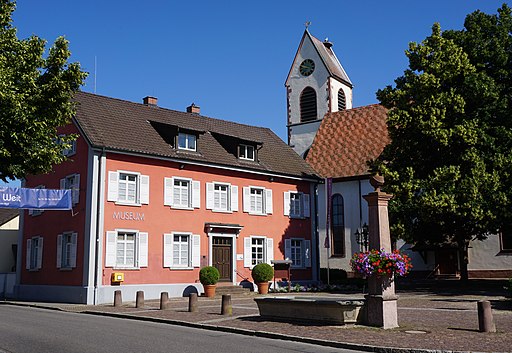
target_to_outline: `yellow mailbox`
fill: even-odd
[[[111,276],[111,282],[114,283],[120,284],[121,283],[124,281],[124,273],[117,272],[113,272]]]

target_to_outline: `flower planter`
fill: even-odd
[[[206,297],[214,297],[215,295],[216,289],[216,285],[203,285],[204,289],[204,293]]]
[[[261,283],[256,283],[257,285],[259,294],[268,294],[269,286],[269,282],[259,282]]]

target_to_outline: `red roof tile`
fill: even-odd
[[[326,114],[320,126],[306,160],[322,177],[338,178],[369,175],[367,161],[374,159],[380,155],[385,147],[390,141],[386,125],[387,111],[383,106],[376,104],[367,106]]]

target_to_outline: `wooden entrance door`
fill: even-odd
[[[231,282],[232,280],[232,238],[224,237],[213,237],[212,242],[212,265],[218,269],[220,274],[220,280],[218,281]]]
[[[438,266],[438,275],[457,275],[458,271],[458,260],[457,251],[453,249],[441,249],[436,251],[436,262]]]

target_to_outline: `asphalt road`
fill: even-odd
[[[5,305],[0,305],[0,353],[26,353],[64,352],[68,353],[79,352],[167,352],[194,353],[259,352],[263,353],[284,352],[310,352],[321,353],[328,352],[337,353],[354,351],[276,340],[163,324],[90,315]]]

